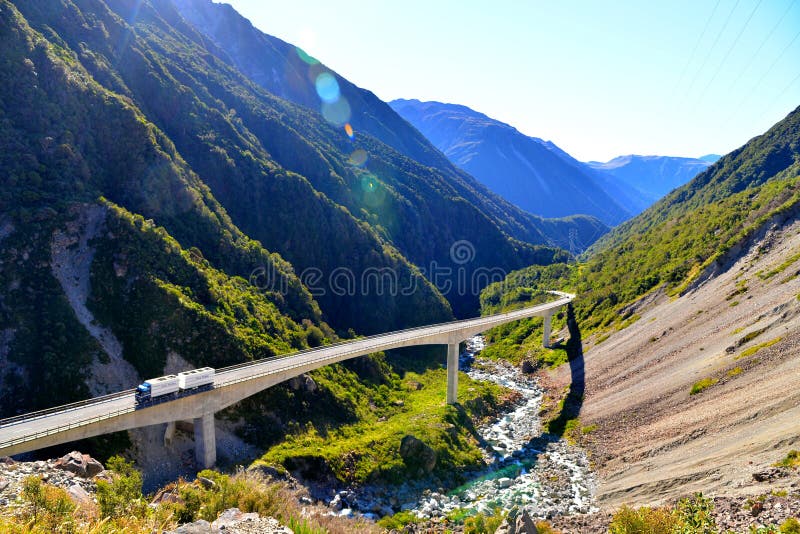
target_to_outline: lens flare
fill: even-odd
[[[352,126],[348,123],[346,123],[344,127],[346,135],[352,140],[353,138],[354,140],[354,132]]]
[[[351,119],[351,109],[348,102],[345,98],[340,98],[333,102],[323,102],[321,111],[324,118],[330,123],[338,127],[342,127]]]
[[[340,96],[340,92],[339,85],[335,77],[330,72],[323,72],[317,76],[315,82],[316,90],[320,98],[326,103],[334,103],[338,101]]]
[[[361,188],[363,192],[363,199],[364,203],[373,208],[378,208],[384,203],[386,195],[386,190],[374,175],[368,174],[361,177]]]
[[[357,149],[353,151],[349,158],[349,162],[354,165],[360,167],[364,166],[368,158],[368,155],[366,151],[362,149]]]
[[[306,53],[302,48],[296,47],[295,50],[299,58],[304,62],[309,65],[314,65],[319,64],[319,61],[315,58]]]

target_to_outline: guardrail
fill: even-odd
[[[488,329],[492,323],[503,323],[507,319],[525,318],[527,314],[550,308],[555,308],[568,304],[575,295],[558,292],[551,292],[562,296],[559,300],[537,306],[490,316],[417,327],[370,336],[359,339],[342,341],[332,344],[229,366],[217,370],[216,378],[220,378],[225,374],[244,368],[265,366],[289,358],[293,359],[319,352],[328,352],[332,349],[346,345],[359,345],[351,350],[283,366],[267,368],[260,372],[228,380],[215,381],[215,389],[225,387],[329,360],[341,361],[349,355],[353,357],[381,350],[387,339],[417,332],[424,332],[426,337],[440,335],[461,329],[485,325]],[[131,389],[116,393],[0,420],[0,430],[23,422],[27,422],[60,413],[70,412],[91,405],[93,406],[118,399],[127,395],[132,395],[135,390]],[[89,418],[76,421],[31,434],[0,442],[0,448],[4,448],[108,419],[136,411],[136,407],[132,406]]]

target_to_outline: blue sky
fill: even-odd
[[[624,153],[691,156],[729,152],[764,131],[800,104],[800,0],[672,0],[664,2],[635,1],[419,0],[388,1],[374,0],[296,0],[276,2],[269,0],[229,0],[234,7],[263,31],[299,46],[354,83],[375,92],[381,99],[414,98],[464,104],[516,127],[525,134],[550,139],[580,160],[606,160]]]

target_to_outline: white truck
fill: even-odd
[[[213,385],[215,372],[213,368],[207,367],[197,369],[183,372],[182,372],[177,375],[178,376],[179,386],[181,390],[192,390],[204,386]]]
[[[137,387],[135,393],[136,408],[141,408],[211,389],[213,385],[215,372],[213,368],[205,367],[197,369],[147,380]]]

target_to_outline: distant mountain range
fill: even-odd
[[[628,155],[617,157],[605,163],[595,162],[587,162],[588,166],[597,171],[618,180],[629,188],[634,190],[647,203],[640,209],[644,209],[674,189],[685,184],[713,163],[719,156],[712,155],[702,156],[707,159],[660,156],[648,156]]]
[[[585,163],[578,161],[552,142],[524,135],[515,128],[462,105],[399,99],[389,103],[393,109],[418,129],[455,164],[479,179],[492,190],[531,213],[547,217],[559,217],[579,213],[592,215],[611,225],[615,225],[642,211],[669,191],[687,182],[720,156],[710,155],[698,159],[657,156],[623,156],[604,164],[595,162]]]

